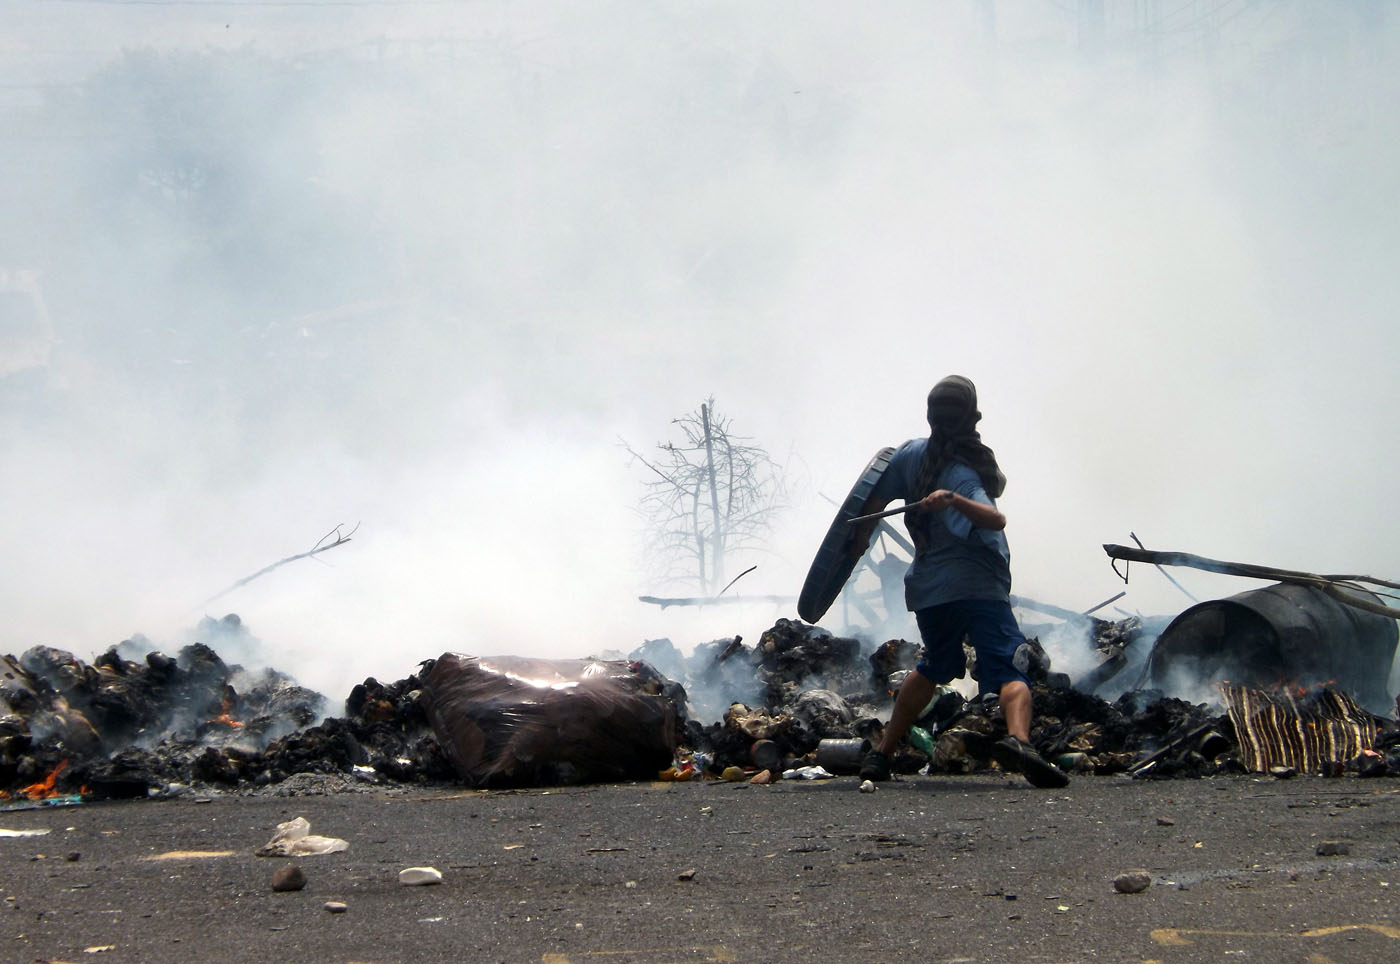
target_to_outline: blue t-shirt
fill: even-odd
[[[905,576],[906,607],[912,611],[959,600],[1009,600],[1011,581],[1008,543],[1002,531],[974,527],[971,521],[954,507],[935,512],[917,511],[907,518],[911,525],[921,527],[924,550],[917,555]],[[877,504],[896,501],[917,502],[924,494],[915,490],[928,439],[913,439],[900,446],[872,492],[871,501]],[[950,490],[966,498],[995,507],[975,470],[961,463],[952,463],[941,471],[936,487]]]

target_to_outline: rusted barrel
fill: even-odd
[[[1222,599],[1203,602],[1182,612],[1162,632],[1148,657],[1149,682],[1170,692],[1191,684],[1231,683],[1266,690],[1284,686],[1330,685],[1347,693],[1361,705],[1379,714],[1394,711],[1386,688],[1398,641],[1396,620],[1349,606],[1308,585],[1277,584]],[[1361,589],[1347,590],[1381,602],[1374,594]]]

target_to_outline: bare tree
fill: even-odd
[[[649,458],[623,442],[629,454],[650,472],[638,508],[648,524],[648,556],[657,567],[655,574],[662,583],[696,585],[703,594],[713,596],[725,589],[726,559],[740,552],[763,551],[774,518],[788,503],[782,467],[762,448],[733,432],[731,419],[717,412],[711,396],[698,409],[672,421],[679,439],[657,443],[655,454]]]

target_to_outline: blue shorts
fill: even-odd
[[[1028,678],[1014,666],[1013,658],[1017,648],[1025,642],[1008,602],[997,600],[960,600],[921,609],[915,613],[923,644],[923,654],[915,669],[932,683],[943,684],[965,675],[965,655],[961,646],[966,636],[976,652],[979,689],[980,693],[997,692],[1004,683],[1018,680],[1029,684]]]

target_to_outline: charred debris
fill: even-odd
[[[560,661],[491,660],[444,654],[395,684],[369,679],[354,687],[335,716],[325,698],[273,669],[250,671],[225,663],[210,645],[194,643],[168,655],[123,642],[87,663],[64,651],[41,646],[0,661],[0,793],[11,807],[37,800],[169,796],[192,792],[294,793],[314,785],[319,790],[410,785],[531,786],[633,779],[770,779],[842,757],[822,750],[876,739],[900,682],[917,661],[917,645],[893,638],[875,648],[797,620],[780,619],[751,646],[738,637],[701,644],[687,657],[668,640],[651,640],[622,658]],[[1094,693],[1126,667],[1146,666],[1153,635],[1135,618],[1088,621],[1095,666],[1076,680],[1054,669],[1044,647],[1032,638],[1020,655],[1033,682],[1036,710],[1032,739],[1043,755],[1074,773],[1169,778],[1234,773],[1400,776],[1400,728],[1328,685],[1217,688],[1219,701],[1192,703],[1147,686],[1126,686],[1110,701]],[[965,773],[991,768],[990,747],[1006,731],[996,704],[942,689],[895,760],[896,773]]]

